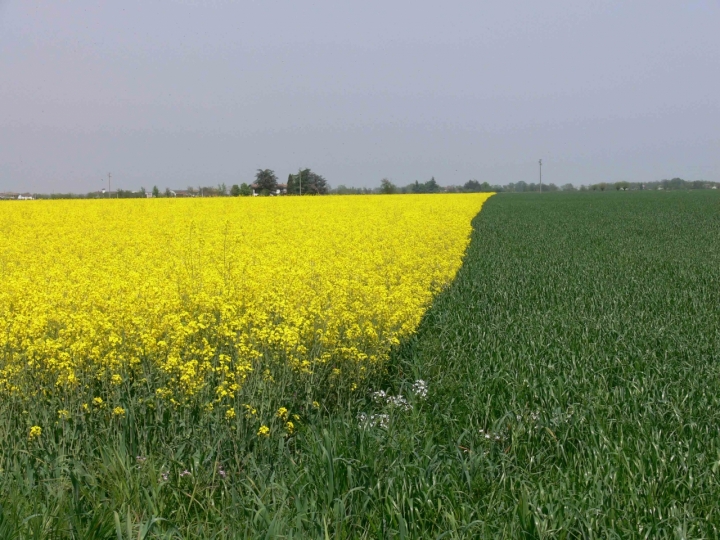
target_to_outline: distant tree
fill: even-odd
[[[143,198],[147,197],[146,196],[146,191],[144,187],[141,187],[140,192],[140,196]]]
[[[223,183],[218,185],[218,190],[221,196],[223,196],[227,195],[227,187],[225,183]]]
[[[385,194],[393,194],[397,193],[397,186],[388,179],[384,177],[381,181],[380,193]]]
[[[436,193],[442,191],[442,187],[437,183],[433,176],[430,180],[424,183],[420,183],[417,181],[405,187],[405,192],[412,193]]]
[[[607,183],[603,182],[598,184],[598,189],[599,187],[600,191],[604,191],[607,189],[608,185]]]
[[[619,191],[621,190],[625,190],[629,189],[629,183],[625,181],[621,181],[623,182],[616,182],[614,185],[615,189]]]
[[[231,187],[230,191],[230,195],[234,197],[236,197],[240,195],[241,194],[240,187],[236,184],[235,184]]]
[[[687,182],[684,180],[680,178],[677,177],[672,179],[665,185],[665,189],[684,189],[688,186],[686,186]]]
[[[172,196],[171,190],[168,188],[167,187],[164,193],[165,197],[169,197],[168,198]]]
[[[352,195],[361,194],[367,194],[373,192],[368,188],[362,188],[348,187],[342,184],[336,187],[328,192],[331,193],[341,195],[345,195],[354,194]]]
[[[434,175],[430,180],[425,183],[425,192],[428,193],[436,193],[442,191],[442,188],[438,184],[434,178]]]
[[[293,175],[289,175],[287,190],[287,194],[328,194],[327,180],[323,177],[307,168],[299,170],[297,174]]]
[[[239,195],[242,196],[248,196],[252,195],[252,188],[246,183],[242,183],[240,187],[240,191]]]
[[[157,198],[158,197],[161,195],[157,186],[153,186],[152,193],[153,197]]]
[[[561,189],[563,190],[561,191],[576,191],[576,189],[574,185],[570,183],[563,185]]]
[[[311,171],[307,168],[307,178],[308,192],[316,194],[327,194],[328,190],[327,180],[322,176]]]
[[[464,184],[463,189],[464,191],[469,192],[480,192],[481,190],[481,184],[476,180],[469,180]]]
[[[263,170],[259,169],[258,168],[256,176],[255,181],[261,193],[266,190],[267,194],[277,191],[277,178],[273,170],[267,169]]]

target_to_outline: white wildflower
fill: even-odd
[[[387,396],[387,404],[407,411],[412,409],[412,407],[402,395],[396,396]]]
[[[362,428],[366,428],[379,427],[385,429],[387,429],[389,425],[389,415],[385,414],[374,414],[369,416],[365,413],[361,413],[358,415],[359,427]]]
[[[426,381],[422,380],[417,380],[412,387],[412,391],[414,395],[420,399],[426,399],[428,391]]]

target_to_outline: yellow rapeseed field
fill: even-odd
[[[204,392],[218,402],[232,398],[249,375],[268,362],[280,362],[301,374],[323,369],[340,377],[358,378],[385,359],[392,346],[414,331],[434,294],[453,279],[469,239],[470,225],[488,194],[436,196],[381,196],[53,201],[1,204],[0,209],[0,393],[29,397],[54,391],[78,392],[91,385],[121,386],[128,381],[146,385],[156,395],[178,403]]]

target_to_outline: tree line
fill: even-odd
[[[332,189],[324,177],[308,168],[288,175],[286,183],[281,183],[272,169],[258,169],[252,181],[233,185],[228,189],[225,183],[214,186],[188,186],[186,190],[173,190],[166,188],[162,191],[155,185],[149,192],[143,187],[136,191],[119,189],[113,193],[95,192],[84,194],[67,193],[33,194],[35,198],[44,199],[125,198],[170,197],[182,196],[199,197],[298,195],[409,194],[499,192],[539,192],[541,188],[539,183],[528,183],[524,181],[513,182],[502,185],[471,179],[461,185],[440,185],[433,176],[425,182],[416,181],[400,187],[387,178],[382,179],[379,186],[354,188],[341,184]],[[716,189],[720,188],[720,183],[701,180],[688,181],[678,177],[650,182],[605,182],[576,186],[570,183],[558,186],[553,183],[542,184],[542,192],[571,191],[679,190]]]

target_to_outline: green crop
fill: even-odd
[[[428,418],[439,440],[454,440],[467,449],[463,463],[467,501],[473,501],[487,535],[517,536],[520,530],[544,537],[717,537],[720,520],[720,318],[720,197],[711,193],[620,193],[603,194],[496,196],[476,219],[475,235],[463,267],[454,284],[428,314],[417,337],[400,356],[398,374],[408,369],[430,380],[435,410]]]

